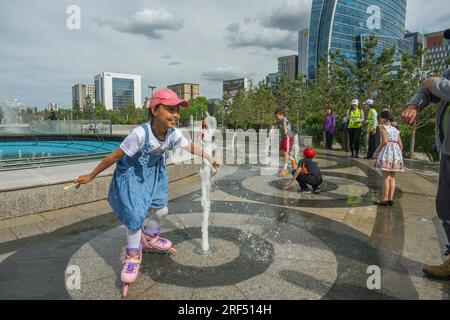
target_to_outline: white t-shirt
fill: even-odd
[[[164,154],[168,150],[172,150],[176,148],[185,148],[189,146],[189,142],[178,128],[168,129],[166,137],[164,141],[162,141],[155,136],[152,130],[150,123],[147,123],[148,128],[149,132],[150,155],[160,155]],[[142,126],[138,126],[129,134],[121,144],[120,147],[124,152],[128,156],[132,157],[139,151],[143,151],[144,148],[145,132],[144,128]]]

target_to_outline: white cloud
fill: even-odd
[[[442,30],[450,27],[450,13],[448,0],[438,0],[428,1],[425,5],[423,0],[408,0],[407,5],[407,11],[406,28],[410,31],[414,32],[429,33]]]
[[[216,69],[203,72],[202,73],[202,78],[203,78],[211,82],[221,82],[225,80],[230,80],[249,76],[249,74],[248,73],[234,67],[230,66],[231,67],[220,67]]]
[[[176,18],[169,12],[165,9],[147,9],[137,12],[127,19],[121,19],[98,17],[94,20],[100,25],[107,25],[120,32],[147,36],[148,39],[162,39],[163,35],[160,33],[163,31],[176,31],[182,29],[185,21]]]
[[[240,24],[238,23],[233,23],[226,26],[225,30],[231,33],[238,33],[240,29]]]
[[[298,42],[297,33],[276,29],[264,28],[257,24],[249,24],[243,28],[237,27],[240,25],[236,23],[228,26],[226,29],[227,32],[225,36],[228,46],[232,48],[249,47],[261,47],[269,50],[276,49],[280,49],[295,50]]]
[[[291,1],[283,0],[281,1],[277,1],[272,9],[270,14],[260,17],[261,25],[267,28],[272,28],[296,32],[309,27],[309,19],[311,7],[311,0],[299,0]]]
[[[311,0],[282,0],[276,2],[272,8],[269,14],[265,14],[255,17],[247,17],[243,19],[244,28],[241,28],[241,24],[236,22],[228,25],[226,28],[226,33],[225,37],[228,46],[232,48],[249,47],[256,47],[268,49],[296,50],[298,41],[298,31],[309,26],[309,18],[311,6]]]
[[[251,17],[246,17],[244,20],[244,22],[245,24],[249,24],[253,22],[255,19],[256,18]]]

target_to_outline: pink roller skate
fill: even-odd
[[[124,284],[122,291],[122,297],[127,298],[130,285],[132,283],[136,280],[139,272],[142,260],[142,247],[138,249],[131,249],[126,246],[126,257],[121,274],[121,280]]]
[[[172,246],[172,242],[165,238],[159,236],[160,231],[159,227],[157,232],[153,234],[148,233],[144,227],[142,230],[141,243],[144,252],[166,252],[170,254],[176,254],[176,249]]]

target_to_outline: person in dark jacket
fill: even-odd
[[[436,144],[440,152],[440,167],[438,191],[436,198],[436,208],[438,216],[442,221],[443,227],[447,237],[448,242],[446,256],[450,256],[450,155],[450,77],[450,69],[447,69],[444,73],[443,77],[431,77],[425,80],[422,86],[417,93],[411,100],[408,106],[401,116],[406,123],[411,124],[415,122],[417,117],[418,112],[422,110],[433,102],[439,102],[438,106],[435,131],[436,133]],[[424,274],[431,278],[445,280],[450,280],[450,259],[447,259],[443,264],[436,266],[426,265],[423,269]],[[443,34],[448,39],[450,39],[450,28]]]
[[[304,159],[299,161],[297,169],[292,171],[293,178],[285,188],[285,189],[289,189],[294,183],[296,180],[298,183],[300,188],[299,192],[309,193],[312,191],[308,188],[311,186],[314,193],[319,193],[320,191],[319,187],[322,183],[322,176],[320,171],[316,164],[312,160],[315,156],[315,151],[311,148],[306,148],[304,151]]]
[[[326,149],[331,150],[332,150],[332,145],[333,137],[336,126],[336,120],[331,107],[329,105],[326,110],[326,113],[323,119],[323,131],[325,132],[326,138]]]

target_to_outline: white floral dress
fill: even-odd
[[[396,127],[383,125],[381,126],[386,130],[388,138],[388,142],[380,152],[374,162],[373,168],[384,171],[397,171],[404,172],[404,165],[402,153],[399,143],[400,137],[400,132]]]

